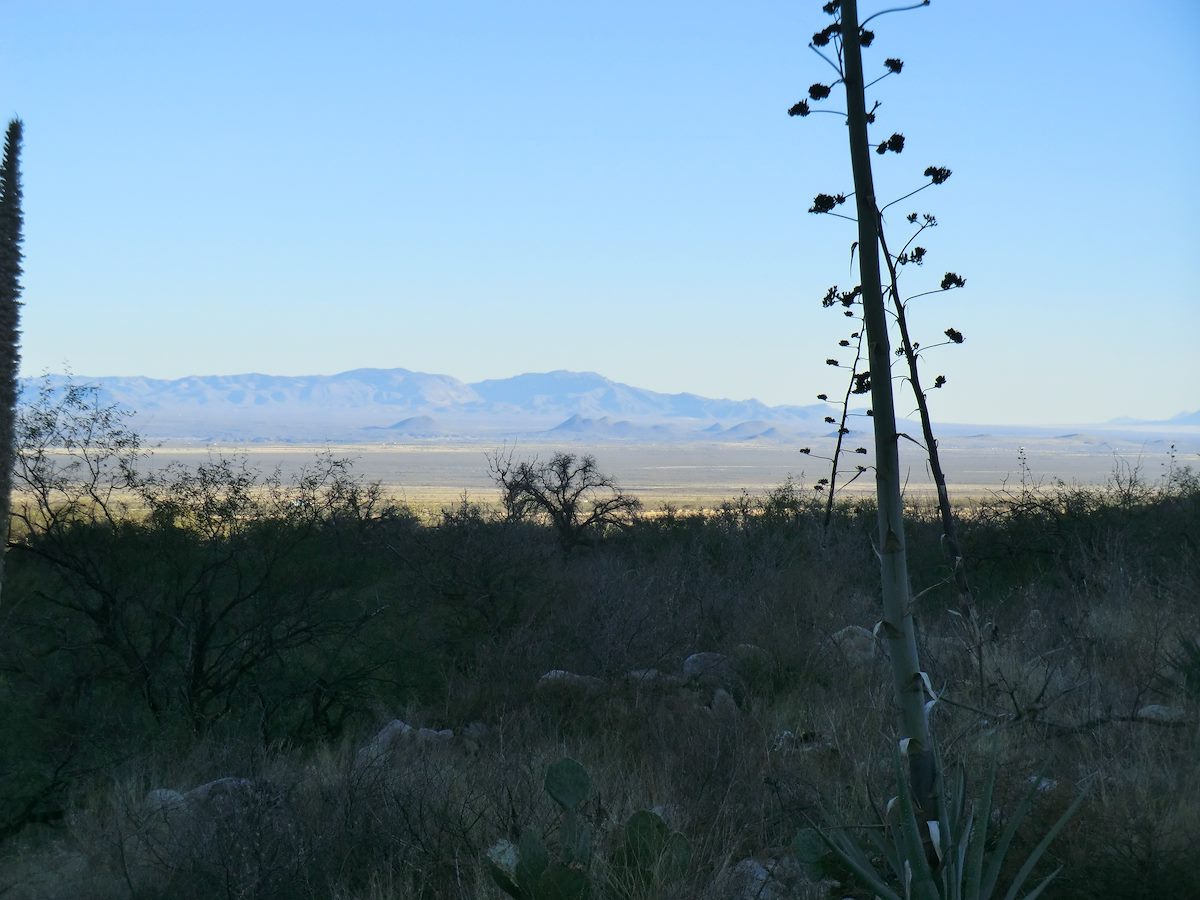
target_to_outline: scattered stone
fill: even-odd
[[[816,732],[805,731],[798,734],[790,730],[783,730],[776,735],[770,746],[770,752],[785,755],[796,753],[807,753],[819,750],[835,750],[834,746],[830,741],[823,739]]]
[[[809,883],[798,861],[789,855],[778,858],[770,857],[761,859],[747,858],[737,863],[729,874],[724,896],[731,900],[786,900],[796,896],[801,885]]]
[[[832,635],[833,642],[845,658],[848,663],[855,666],[863,667],[871,665],[880,653],[875,635],[869,630],[861,626],[853,625],[841,629]]]
[[[143,809],[149,813],[166,812],[182,808],[186,805],[186,800],[183,794],[176,790],[171,789],[157,788],[147,792],[143,801]]]
[[[1141,721],[1163,724],[1183,724],[1190,721],[1183,708],[1154,704],[1141,707],[1136,713],[1135,718]]]
[[[698,652],[690,655],[683,661],[683,674],[686,679],[699,683],[704,686],[725,687],[737,680],[738,677],[733,659],[723,654],[714,652]]]
[[[1058,786],[1058,781],[1054,779],[1035,775],[1031,775],[1027,777],[1028,784],[1035,785],[1036,793],[1048,793],[1054,791]]]
[[[357,766],[370,765],[378,765],[387,761],[402,742],[411,738],[414,733],[413,727],[398,719],[394,719],[383,726],[377,734],[357,751],[355,761]]]
[[[291,881],[302,868],[304,857],[299,825],[282,787],[264,778],[224,777],[182,793],[169,789],[154,789],[145,796],[140,828],[123,842],[128,878],[139,893],[157,891],[178,873],[186,871],[193,887],[204,895],[222,893],[227,880],[257,896],[278,896],[288,893]]]
[[[604,680],[593,676],[581,675],[564,670],[552,670],[542,675],[534,688],[539,695],[563,702],[575,702],[593,699],[607,693],[608,685]]]
[[[420,728],[415,735],[415,740],[418,745],[441,745],[446,744],[453,740],[454,736],[453,730],[449,729],[437,730],[426,728]]]

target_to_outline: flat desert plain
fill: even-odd
[[[685,443],[545,443],[512,444],[415,442],[399,444],[288,445],[235,444],[200,446],[161,445],[153,452],[152,467],[177,462],[192,466],[212,456],[244,454],[250,466],[267,471],[279,468],[286,478],[325,453],[351,460],[355,474],[383,484],[389,494],[415,505],[430,506],[452,503],[465,493],[476,502],[491,502],[497,493],[489,474],[488,455],[511,453],[515,459],[548,459],[555,451],[595,455],[600,471],[612,475],[623,489],[639,497],[651,509],[668,502],[681,507],[704,507],[743,493],[760,494],[792,477],[806,488],[828,474],[828,463],[816,456],[832,454],[833,440],[815,437],[810,443],[811,455],[801,454],[799,442]],[[1173,434],[1164,431],[954,435],[940,439],[941,456],[952,494],[962,501],[1026,484],[1102,484],[1135,473],[1148,484],[1162,481],[1173,466],[1200,469],[1200,429],[1188,428]],[[901,440],[901,466],[908,494],[915,497],[933,490],[922,448]],[[842,467],[873,464],[872,454],[854,454],[855,447],[872,442],[851,436]],[[873,491],[869,470],[850,490]]]

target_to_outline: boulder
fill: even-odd
[[[404,742],[412,738],[415,732],[411,726],[397,718],[385,724],[374,736],[357,751],[355,759],[356,766],[371,765],[379,765],[389,760],[394,751]]]
[[[222,893],[221,885],[234,883],[254,897],[286,892],[303,867],[304,855],[299,825],[282,787],[264,778],[223,777],[196,787],[184,793],[162,788],[149,791],[144,800],[141,831],[126,846],[130,878],[144,891],[169,883],[176,874],[185,871],[196,890]]]
[[[746,858],[737,863],[728,874],[724,896],[731,900],[788,900],[799,895],[802,885],[809,883],[798,861],[788,854],[782,857]]]
[[[535,686],[536,693],[541,697],[559,702],[580,702],[594,699],[606,694],[609,685],[602,679],[592,676],[581,675],[564,670],[551,670],[540,677]]]
[[[148,814],[168,813],[174,810],[181,809],[186,806],[186,800],[183,794],[176,790],[159,788],[148,791],[142,803],[143,810]]]
[[[690,682],[706,687],[722,687],[728,689],[740,680],[733,658],[723,654],[714,652],[698,652],[690,655],[684,660],[682,669],[684,677]]]
[[[835,646],[849,664],[856,667],[869,667],[880,654],[878,644],[874,634],[869,630],[861,626],[852,625],[841,629],[832,635],[832,639]]]
[[[452,729],[448,729],[436,730],[428,728],[419,728],[415,735],[415,740],[418,745],[430,746],[433,745],[444,745],[450,743],[454,737],[454,733]]]

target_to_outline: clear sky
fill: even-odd
[[[831,73],[806,44],[827,21],[819,1],[407,2],[6,0],[0,39],[0,115],[23,117],[26,250],[23,370],[105,374],[330,373],[357,367],[401,367],[473,380],[560,368],[591,370],[644,388],[802,404],[842,386],[826,365],[846,322],[818,302],[830,284],[850,285],[851,223],[806,213],[815,193],[852,190],[843,122],[832,115],[790,119],[785,110]],[[933,212],[942,224],[925,241],[930,261],[907,282],[913,290],[933,286],[947,269],[967,277],[967,289],[914,303],[914,330],[929,344],[949,325],[966,333],[966,344],[936,351],[927,371],[950,378],[934,399],[934,416],[948,422],[1091,422],[1121,415],[1155,418],[1200,408],[1200,4],[1193,0],[936,0],[930,7],[877,20],[868,72],[890,55],[905,60],[904,73],[878,84],[879,136],[904,132],[905,153],[875,159],[881,200],[919,185],[926,165],[950,166],[951,181],[899,206],[888,220],[899,242],[907,211]]]

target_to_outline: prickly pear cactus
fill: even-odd
[[[585,800],[590,790],[590,777],[582,765],[570,758],[564,758],[549,766],[545,775],[544,788],[554,801],[565,810],[574,810]]]
[[[590,778],[582,766],[574,760],[562,759],[548,767],[544,784],[547,793],[563,811],[554,854],[547,847],[538,831],[532,828],[523,829],[518,844],[505,840],[497,842],[487,853],[487,865],[492,878],[505,893],[517,900],[588,900],[591,894],[591,884],[588,873],[592,846],[590,830],[579,819],[577,810],[590,792]]]
[[[685,836],[670,829],[660,816],[648,810],[643,810],[633,814],[625,824],[622,843],[615,852],[613,862],[614,868],[619,874],[619,879],[629,887],[641,889],[651,885],[661,885],[679,878],[684,874],[691,860],[691,847]]]

